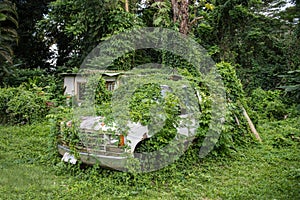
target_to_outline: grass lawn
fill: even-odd
[[[0,126],[0,199],[6,200],[11,199],[300,199],[300,156],[299,143],[286,140],[286,131],[298,132],[299,119],[295,119],[288,122],[278,122],[264,124],[258,127],[264,142],[260,144],[253,144],[239,149],[229,157],[209,158],[177,170],[177,166],[173,165],[160,171],[146,174],[132,175],[127,173],[101,169],[89,168],[84,171],[80,171],[61,163],[52,164],[48,154],[49,127],[47,124],[26,126]]]

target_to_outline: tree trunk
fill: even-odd
[[[188,33],[189,27],[188,29],[189,17],[189,12],[188,7],[189,9],[189,4],[188,0],[181,0],[180,15],[180,30],[179,28],[180,33],[185,34],[183,35],[187,35]]]
[[[187,35],[189,30],[189,0],[171,0],[173,15],[173,21],[175,24],[178,20],[180,25],[179,30],[181,34]]]
[[[177,0],[171,0],[173,15],[173,21],[175,24],[178,18],[178,5]]]

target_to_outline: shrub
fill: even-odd
[[[49,110],[46,103],[49,99],[49,95],[43,91],[43,89],[39,87],[33,86],[27,84],[23,84],[16,88],[1,88],[0,93],[0,100],[1,98],[0,108],[1,116],[4,116],[2,123],[11,122],[9,123],[18,124],[32,123],[38,121],[44,118]]]
[[[253,110],[259,120],[267,119],[273,121],[271,120],[275,120],[284,119],[285,115],[288,113],[287,108],[287,107],[283,102],[281,98],[282,94],[282,92],[278,90],[271,91],[271,90],[266,91],[260,88],[258,88],[253,91],[251,95],[248,103],[249,107]]]
[[[0,88],[0,124],[4,124],[4,123],[8,122],[9,118],[8,105],[7,105],[10,100],[14,97],[17,89],[15,88]]]
[[[266,138],[267,138],[266,143],[279,148],[281,147],[294,146],[298,148],[300,144],[300,133],[299,126],[300,120],[299,116],[294,118],[289,118],[285,120],[281,120],[277,121],[269,122],[259,126],[259,128],[263,134],[262,136]]]
[[[46,76],[44,76],[45,72],[43,70],[39,69],[19,69],[15,68],[17,69],[13,69],[9,75],[3,78],[3,83],[0,84],[1,86],[5,85],[11,87],[17,87],[21,85],[22,83],[29,82],[30,79],[34,79],[36,77],[40,78],[38,79],[42,79]],[[40,83],[44,83],[42,80]]]

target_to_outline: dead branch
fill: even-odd
[[[189,27],[191,27],[199,20],[205,18],[202,16],[200,16],[195,18],[190,22],[189,23]]]
[[[262,141],[259,134],[258,133],[248,114],[244,107],[242,105],[241,107],[243,111],[243,114],[246,119],[251,130],[251,131],[259,142],[263,142]]]

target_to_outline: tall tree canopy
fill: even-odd
[[[52,0],[11,0],[16,6],[16,8],[19,18],[18,17],[19,26],[17,30],[19,37],[19,41],[18,45],[13,47],[15,55],[18,60],[14,61],[22,65],[18,66],[23,69],[28,68],[34,69],[35,68],[50,68],[49,64],[47,61],[51,56],[49,50],[49,44],[46,43],[37,35],[37,31],[35,27],[37,22],[43,18],[47,14],[48,10],[48,5]]]
[[[278,75],[284,73],[294,68],[299,65],[299,51],[294,51],[294,48],[297,41],[293,33],[296,27],[296,25],[280,16],[280,13],[287,12],[283,10],[282,4],[278,4],[279,1],[255,1],[249,0],[245,1],[237,0],[218,0],[215,5],[215,9],[207,16],[207,23],[203,24],[198,24],[198,28],[195,33],[197,38],[201,38],[202,42],[210,51],[213,57],[218,61],[222,60],[235,64],[237,69],[238,74],[248,91],[257,87],[262,87],[265,89],[272,89],[276,88],[280,85],[281,79]],[[273,12],[274,7],[280,7],[278,13]]]
[[[19,46],[14,46],[15,56],[22,64],[19,68],[38,68],[56,70],[61,66],[61,70],[71,69],[80,65],[84,57],[98,44],[115,33],[122,32],[130,28],[151,26],[171,28],[192,37],[207,49],[216,62],[223,61],[230,62],[235,65],[238,74],[248,92],[254,88],[261,87],[265,89],[274,89],[279,87],[287,81],[281,77],[291,71],[298,70],[300,61],[299,38],[300,34],[299,11],[299,0],[200,0],[100,0],[55,0],[42,0],[38,1],[28,0],[12,0],[16,4],[20,19],[20,25],[18,31],[20,38]],[[116,65],[121,65],[125,68],[137,63],[139,59],[164,62],[172,60],[172,56],[164,52],[145,50],[138,52],[134,52],[116,61]],[[58,52],[50,52],[49,47],[56,47]],[[48,62],[52,58],[57,62],[52,65]],[[11,22],[0,22],[14,26]],[[170,62],[166,64],[175,65],[179,64]],[[284,8],[289,3],[290,7]]]
[[[40,37],[44,38],[49,43],[56,45],[58,50],[56,60],[56,66],[64,66],[68,68],[77,67],[80,65],[84,57],[100,42],[111,34],[136,26],[143,25],[136,15],[125,11],[123,2],[117,1],[106,1],[92,0],[88,1],[82,0],[68,0],[64,1],[57,1],[50,4],[50,11],[46,17],[38,23]]]

